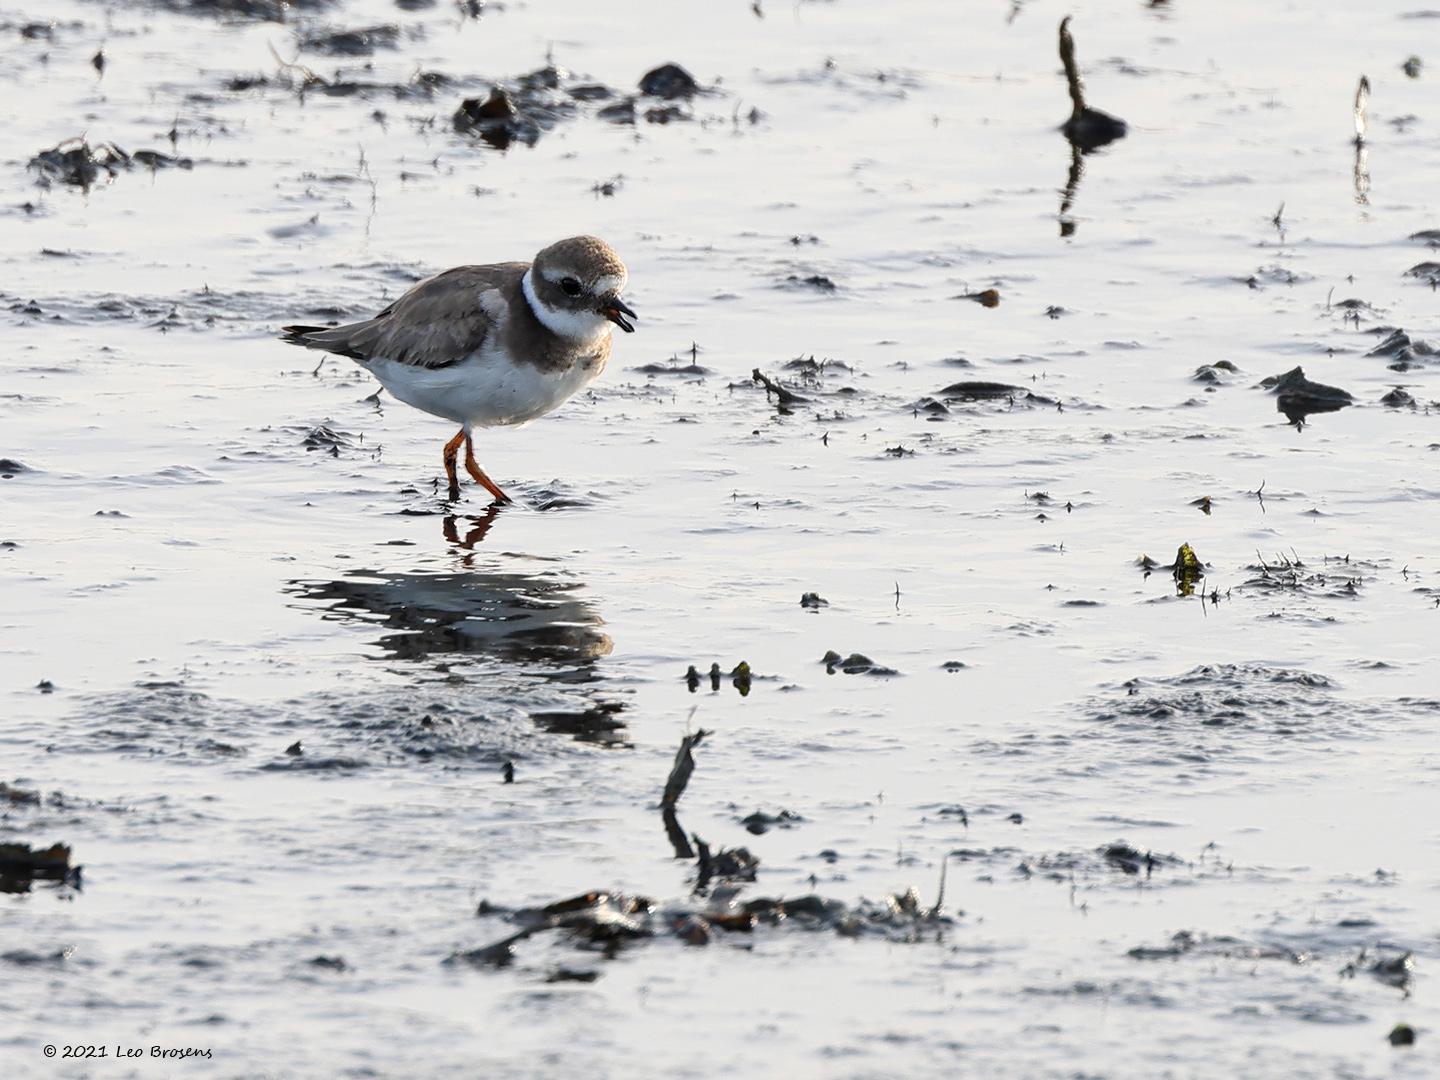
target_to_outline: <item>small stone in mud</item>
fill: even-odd
[[[1415,399],[1404,388],[1396,387],[1381,398],[1381,403],[1389,407],[1409,407],[1414,408],[1416,404]]]
[[[251,75],[247,76],[234,76],[226,80],[223,85],[226,90],[238,93],[268,86],[270,82],[269,78],[264,75]]]
[[[826,666],[827,674],[833,674],[837,668],[847,674],[895,675],[899,673],[893,669],[879,665],[863,654],[853,653],[845,657],[831,649],[822,658],[822,663]]]
[[[41,679],[37,685],[37,689],[43,694],[49,694],[54,692],[55,686],[51,680],[47,679]]]
[[[952,673],[966,669],[969,666],[962,661],[956,660],[945,661],[941,666],[941,669],[947,672]]]
[[[1000,300],[1000,292],[996,289],[990,288],[979,292],[961,294],[951,298],[956,299],[971,300],[987,308],[993,308],[998,307]]]
[[[809,609],[817,609],[829,606],[829,602],[822,598],[818,593],[812,592],[803,593],[800,602],[800,606]]]
[[[12,479],[15,475],[29,471],[28,467],[22,463],[16,460],[7,458],[0,458],[0,479]]]
[[[673,121],[687,120],[691,119],[691,115],[678,105],[667,105],[647,109],[644,115],[646,122],[653,124],[667,124]]]
[[[1005,398],[1021,392],[1021,388],[1009,384],[985,381],[961,381],[947,386],[938,392],[938,396],[945,399],[983,400]]]
[[[668,99],[691,98],[701,90],[699,84],[687,70],[675,63],[666,63],[647,72],[639,81],[639,90],[643,95]]]
[[[1416,1033],[1410,1025],[1403,1023],[1395,1024],[1387,1038],[1391,1046],[1409,1046],[1414,1044],[1416,1040]]]
[[[285,748],[285,754],[289,756],[303,756],[303,749],[301,740],[297,740]]]
[[[349,966],[342,957],[319,955],[308,961],[309,966],[331,971],[342,972],[349,970]]]
[[[1423,61],[1418,55],[1410,55],[1402,65],[1401,68],[1408,78],[1415,79],[1419,77],[1423,68]]]
[[[1299,424],[1311,413],[1336,411],[1353,403],[1353,396],[1343,389],[1311,381],[1305,375],[1302,368],[1298,366],[1288,372],[1263,379],[1258,386],[1277,394],[1277,407],[1292,422]]]
[[[0,780],[0,800],[12,806],[24,805],[39,806],[42,800],[39,792],[31,791],[13,787]]]
[[[762,835],[771,828],[790,828],[804,820],[797,814],[784,809],[773,815],[758,811],[754,812],[742,819],[740,823],[753,835]]]
[[[102,47],[93,56],[90,61],[92,66],[102,76],[106,66],[106,58]]]
[[[512,761],[506,761],[502,769],[502,782],[506,784],[513,784],[515,779],[515,767]]]
[[[1010,823],[1017,825],[1023,824],[1024,819],[1022,814],[1018,812],[1013,812],[1005,819]]]
[[[671,927],[676,936],[686,944],[698,946],[708,945],[710,938],[710,928],[708,922],[701,916],[697,914],[690,914],[675,918]]]
[[[558,983],[567,982],[590,983],[595,982],[599,977],[600,972],[593,970],[576,970],[564,968],[559,968],[547,975],[545,983]]]
[[[751,689],[752,679],[752,673],[749,663],[742,661],[731,671],[731,678],[732,684],[743,697],[748,695]]]
[[[796,275],[788,275],[784,283],[791,286],[804,286],[823,292],[835,292],[838,288],[835,282],[826,275],[814,274],[803,277]]]
[[[597,118],[611,123],[626,124],[633,124],[635,120],[635,99],[627,97],[617,102],[605,106],[598,110],[596,114]]]

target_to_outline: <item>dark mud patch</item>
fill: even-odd
[[[373,689],[362,692],[325,691],[262,705],[221,698],[173,681],[142,682],[132,688],[82,701],[73,730],[55,743],[74,753],[104,752],[235,769],[325,773],[429,762],[497,767],[528,747],[540,753],[545,734],[526,722],[518,687],[488,687],[497,697],[479,696],[469,682],[441,680],[401,689]]]
[[[1054,748],[1069,754],[1065,768],[1085,769],[1088,776],[1098,770],[1162,770],[1156,775],[1193,777],[1212,773],[1215,769],[1269,761],[1284,750],[1333,746],[1336,741],[1372,738],[1398,724],[1434,722],[1434,704],[1412,699],[1358,699],[1342,693],[1336,683],[1325,675],[1300,669],[1260,664],[1204,664],[1176,676],[1132,679],[1116,687],[1118,692],[1081,710],[1090,723],[1088,729],[1055,739]],[[1100,740],[1093,750],[1102,757],[1082,763],[1078,747]]]
[[[1137,960],[1174,960],[1186,957],[1231,959],[1249,962],[1264,960],[1273,960],[1291,964],[1303,964],[1313,958],[1311,954],[1283,946],[1261,944],[1226,935],[1211,936],[1198,931],[1182,930],[1173,935],[1169,941],[1161,945],[1132,947],[1125,955]]]
[[[298,43],[301,50],[331,57],[371,57],[377,49],[394,49],[399,46],[400,28],[392,23],[355,29],[313,30],[301,36]]]
[[[156,7],[186,15],[227,20],[237,19],[280,22],[288,22],[298,13],[318,12],[331,6],[335,0],[144,0],[140,3],[128,0],[131,6],[149,8]]]
[[[350,309],[304,297],[299,303],[309,307],[300,311],[295,298],[252,290],[225,290],[203,286],[170,296],[156,296],[77,292],[65,295],[22,298],[0,291],[0,305],[23,321],[57,325],[98,326],[113,322],[131,322],[166,333],[183,330],[205,332],[220,328],[232,328],[247,332],[268,331],[278,320],[299,315],[321,318],[346,318],[363,312],[361,308]]]

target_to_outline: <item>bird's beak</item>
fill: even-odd
[[[603,301],[599,310],[604,317],[618,326],[625,332],[633,332],[635,327],[628,319],[639,319],[635,312],[616,295]]]

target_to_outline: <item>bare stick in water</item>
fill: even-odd
[[[683,736],[662,796],[662,808],[673,810],[682,795],[695,768],[695,763],[692,751],[710,732],[704,729],[698,729],[695,733]]]
[[[1362,145],[1365,141],[1368,129],[1367,109],[1370,96],[1370,85],[1366,76],[1361,75],[1354,98],[1353,114],[1355,133],[1355,142],[1357,146]]]
[[[1075,44],[1069,29],[1070,16],[1066,16],[1061,22],[1059,30],[1059,51],[1067,80],[1068,90],[1072,103],[1071,121],[1078,120],[1085,109],[1083,87],[1075,57]]]

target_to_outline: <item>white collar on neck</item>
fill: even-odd
[[[610,333],[611,322],[597,312],[573,311],[557,311],[546,306],[536,295],[532,279],[532,269],[527,269],[522,279],[522,292],[533,314],[550,332],[567,340],[584,343],[597,340]]]

